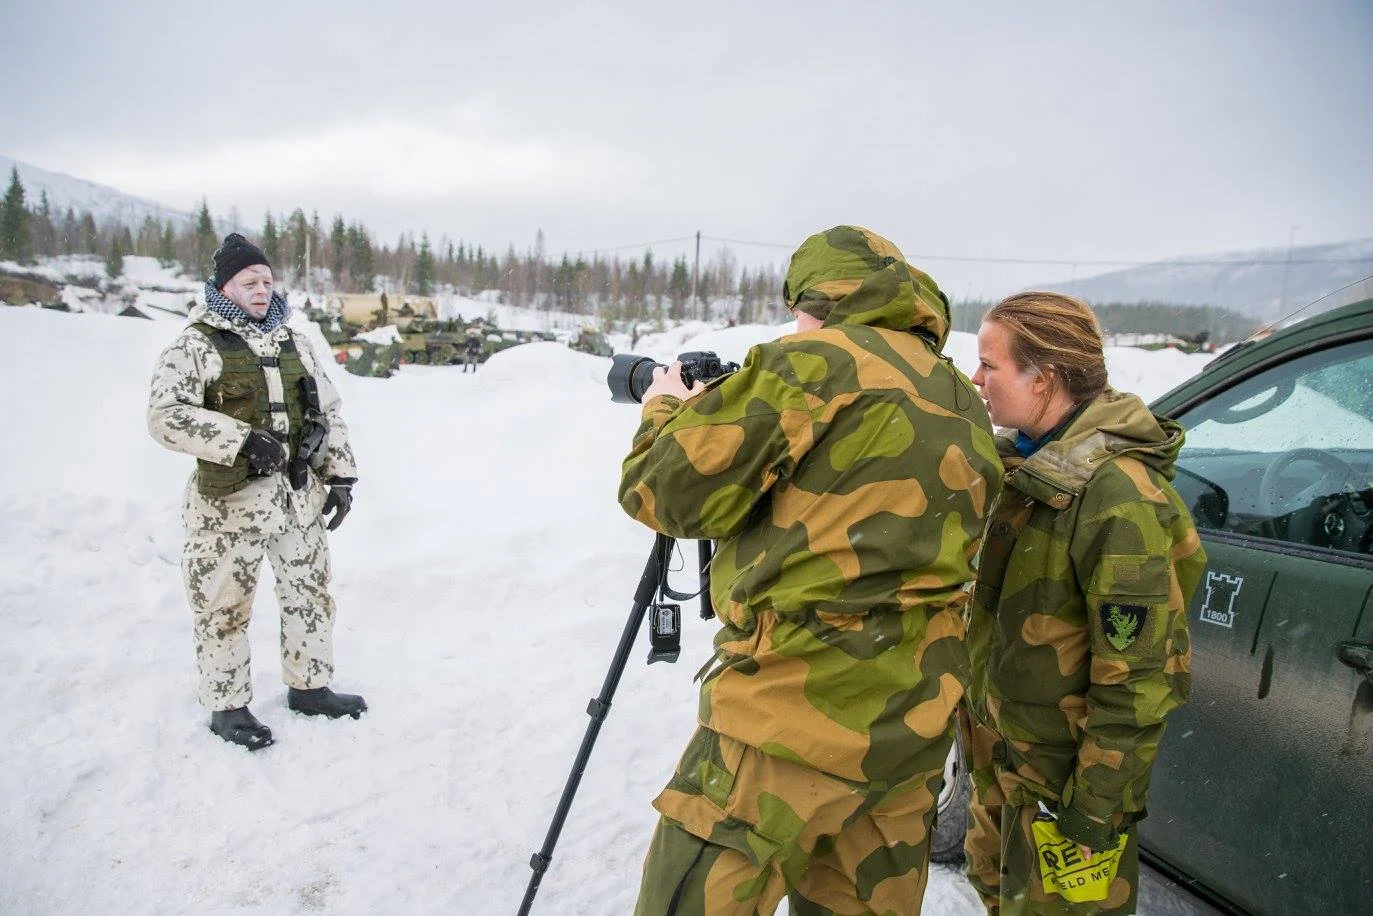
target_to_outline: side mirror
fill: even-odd
[[[1337,658],[1346,665],[1362,673],[1366,681],[1373,685],[1373,645],[1358,642],[1350,640],[1341,642],[1337,646]]]

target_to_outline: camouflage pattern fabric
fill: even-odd
[[[322,523],[318,519],[303,528],[292,525],[270,536],[202,531],[188,537],[184,547],[182,565],[187,597],[194,613],[193,631],[202,705],[213,711],[247,706],[253,698],[247,631],[263,555],[270,560],[276,579],[275,593],[280,607],[280,648],[283,683],[301,690],[329,685],[333,674],[332,632],[336,610],[328,590],[331,574],[329,553]]]
[[[1129,830],[1116,875],[1103,902],[1070,903],[1058,895],[1044,893],[1031,824],[1039,806],[1009,804],[1006,797],[1018,794],[1018,783],[1013,772],[997,762],[1007,756],[1006,742],[995,731],[970,719],[964,710],[960,710],[959,723],[969,761],[969,771],[978,790],[968,809],[968,831],[965,838],[966,873],[989,913],[1011,916],[1050,914],[1057,916],[1127,916],[1136,912],[1138,889],[1138,854],[1135,829]],[[1120,813],[1113,816],[1112,827],[1126,829],[1127,815]]]
[[[246,628],[223,623],[246,616],[247,609],[240,607],[234,591],[221,583],[227,569],[236,568],[241,578],[251,565],[254,574],[264,555],[272,556],[279,577],[284,573],[277,560],[293,565],[305,558],[315,566],[312,582],[328,584],[328,546],[291,547],[289,543],[318,522],[327,491],[324,481],[332,477],[356,478],[357,472],[338,395],[304,335],[295,337],[302,362],[317,382],[321,406],[329,425],[327,456],[318,475],[311,468],[305,488],[293,491],[284,472],[252,479],[244,488],[224,497],[201,494],[193,471],[183,496],[183,518],[187,537],[184,570],[186,588],[196,615],[197,657],[242,659],[243,671],[228,680],[217,674],[215,684],[248,682],[247,661]],[[148,429],[153,438],[166,448],[221,465],[232,465],[252,426],[205,406],[206,388],[219,378],[223,368],[220,355],[204,334],[189,325],[161,354],[154,369],[147,414]],[[283,325],[264,335],[253,323],[234,323],[201,305],[191,312],[189,324],[200,322],[237,333],[259,357],[277,357],[288,332]],[[322,640],[308,641],[321,664],[329,666],[327,646],[333,618],[333,603],[317,595],[318,588],[301,586],[300,596],[291,597],[292,607],[307,599],[315,602],[313,610],[299,614],[323,633]],[[237,688],[216,687],[202,678],[200,693],[210,709],[226,709],[245,704],[229,700],[243,695]],[[272,400],[285,399],[279,370],[270,366],[263,369]],[[272,428],[286,438],[290,432],[285,413],[273,413]],[[303,582],[310,577],[297,570],[286,574],[292,581]],[[286,657],[288,649],[283,645],[283,669],[294,670]],[[223,552],[216,567],[210,545]]]
[[[970,874],[985,883],[1010,862],[1004,849],[1000,864],[978,860],[991,852],[974,848],[1001,806],[1033,809],[1041,800],[1057,811],[1062,835],[1094,849],[1112,848],[1118,832],[1143,817],[1152,767],[1168,713],[1185,701],[1190,689],[1190,645],[1185,611],[1205,566],[1205,554],[1187,509],[1169,482],[1185,434],[1176,422],[1154,417],[1137,397],[1108,390],[1077,413],[1060,435],[1026,460],[1016,455],[1011,435],[997,437],[1007,472],[983,548],[971,612],[969,638],[974,675],[967,702],[974,730],[991,744],[992,765],[973,769],[976,809],[968,842]],[[1032,876],[1002,874],[1001,880],[1022,887]]]
[[[702,727],[691,742],[659,804],[660,810],[679,811],[686,820],[661,817],[647,858],[636,913],[640,916],[730,916],[773,912],[785,895],[795,916],[878,914],[901,916],[918,911],[926,883],[931,829],[943,767],[889,787],[841,779],[761,751]],[[946,753],[952,741],[951,728],[942,745]]]
[[[947,751],[950,717],[969,679],[964,633],[965,588],[1001,470],[985,409],[968,382],[939,351],[949,331],[948,305],[931,280],[899,259],[895,246],[863,230],[842,226],[806,241],[788,273],[788,289],[803,299],[832,291],[824,327],[753,347],[741,368],[685,402],[666,395],[649,400],[621,477],[620,501],[631,517],[672,537],[718,540],[712,567],[712,599],[722,627],[716,638],[717,664],[700,691],[700,724],[711,732],[777,760],[867,788],[849,790],[874,799],[940,769]],[[719,816],[719,806],[702,792],[670,788],[654,803],[670,820],[713,842],[721,834],[697,832]],[[759,786],[768,795],[787,798],[786,785]],[[761,795],[737,804],[765,806],[772,802]]]

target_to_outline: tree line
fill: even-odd
[[[426,296],[445,291],[468,296],[494,290],[510,305],[598,317],[606,323],[696,319],[700,320],[775,323],[789,317],[781,301],[782,278],[775,267],[741,267],[726,246],[695,270],[683,255],[670,260],[656,258],[650,248],[639,256],[564,254],[555,259],[546,255],[542,230],[531,248],[521,252],[511,245],[501,254],[464,241],[401,233],[395,245],[378,244],[366,224],[336,214],[326,227],[317,211],[307,216],[300,207],[287,214],[266,213],[259,232],[214,217],[203,199],[191,221],[147,217],[136,227],[112,220],[99,223],[90,212],[54,211],[44,190],[31,205],[15,168],[0,206],[0,258],[27,263],[40,256],[87,255],[103,257],[110,277],[121,275],[123,258],[130,254],[152,257],[205,278],[213,274],[213,252],[227,229],[241,231],[264,250],[282,287],[320,294],[381,292]],[[1235,312],[1214,307],[1148,303],[1107,302],[1093,306],[1107,333],[1167,333],[1190,338],[1205,333],[1211,341],[1243,339],[1256,323]],[[954,330],[975,331],[991,302],[967,300],[953,307]]]
[[[214,217],[203,199],[190,221],[147,216],[135,227],[116,220],[98,221],[90,211],[54,210],[44,189],[32,204],[15,168],[0,206],[0,258],[30,264],[39,256],[84,255],[103,257],[110,277],[121,275],[125,255],[152,256],[166,265],[179,264],[191,274],[208,277],[213,274],[213,253],[228,228],[241,232],[264,250],[280,286],[321,294],[385,292],[426,296],[445,291],[468,296],[494,289],[507,304],[632,322],[660,319],[696,319],[771,322],[787,316],[780,298],[782,280],[775,267],[741,267],[726,247],[695,270],[685,257],[658,260],[649,248],[640,256],[564,254],[555,260],[546,254],[541,230],[533,248],[520,252],[511,244],[500,254],[477,244],[442,237],[434,244],[426,234],[401,233],[395,245],[379,244],[365,224],[336,214],[326,226],[317,211],[308,216],[300,207],[287,214],[266,213],[259,232]]]

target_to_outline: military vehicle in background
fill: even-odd
[[[604,335],[600,332],[584,326],[576,337],[569,344],[570,348],[577,351],[607,358],[613,356],[613,349]]]
[[[335,358],[350,374],[363,376],[388,378],[397,372],[402,362],[402,345],[396,342],[380,343],[363,340],[350,340],[334,348]]]
[[[391,296],[384,292],[375,294],[337,294],[329,296],[324,300],[324,311],[336,315],[344,322],[366,329],[382,327],[393,324],[403,331],[416,321],[437,321],[439,317],[437,301],[431,297],[399,295]]]
[[[489,318],[477,317],[465,322],[462,318],[440,319],[438,305],[433,298],[409,296],[391,298],[386,293],[334,295],[325,298],[323,309],[307,305],[304,313],[319,325],[324,337],[334,351],[336,361],[352,374],[388,378],[403,364],[456,366],[467,361],[468,341],[475,338],[480,344],[474,358],[479,364],[495,353],[523,343],[559,340],[553,332],[501,329]],[[612,350],[601,334],[586,329],[569,345],[584,352],[610,356]],[[394,333],[375,336],[371,333],[393,326]]]
[[[462,361],[467,332],[467,327],[459,318],[441,321],[417,318],[409,322],[403,333],[403,348],[406,362],[430,365],[454,365]]]

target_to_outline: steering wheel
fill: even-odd
[[[1258,488],[1258,501],[1260,509],[1270,519],[1308,507],[1319,497],[1339,494],[1347,482],[1355,479],[1356,472],[1349,464],[1331,453],[1311,448],[1295,448],[1282,453],[1264,469]],[[1321,467],[1324,471],[1316,481],[1289,492],[1282,489],[1282,478],[1293,465],[1308,461]],[[1289,539],[1310,541],[1303,533],[1289,530]],[[1309,522],[1314,525],[1319,521],[1313,517]]]
[[[1287,400],[1294,393],[1296,381],[1293,376],[1278,381],[1265,398],[1259,402],[1246,407],[1231,407],[1217,413],[1212,417],[1216,422],[1229,425],[1243,422],[1264,414]]]

